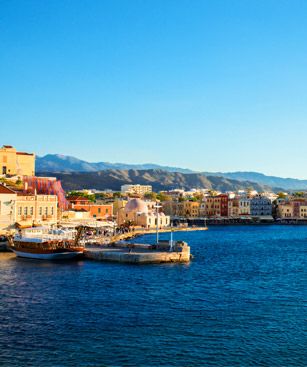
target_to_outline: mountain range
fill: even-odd
[[[94,185],[93,178],[103,176],[102,172],[107,171],[110,176],[109,182],[113,184],[113,176],[115,175],[120,182],[128,178],[129,174],[123,172],[150,171],[151,180],[155,181],[154,177],[161,179],[163,175],[165,182],[169,181],[171,186],[177,184],[180,186],[181,181],[184,188],[187,183],[192,185],[190,187],[202,187],[205,183],[205,179],[209,180],[216,189],[220,185],[224,187],[228,186],[232,182],[234,187],[238,187],[238,182],[241,182],[241,188],[253,186],[256,190],[256,183],[259,188],[272,188],[275,190],[307,190],[307,180],[302,180],[291,178],[285,178],[273,176],[269,176],[256,172],[196,172],[187,168],[164,166],[150,163],[142,164],[133,164],[101,162],[92,163],[70,156],[55,154],[49,154],[42,157],[36,157],[36,170],[40,176],[42,172],[51,175],[57,172],[57,177],[61,172],[66,181],[75,176],[85,184],[84,180],[90,180]],[[168,173],[178,173],[188,175],[192,175],[183,180],[180,176],[168,175]],[[132,177],[139,179],[142,174],[138,175],[132,172]],[[100,187],[102,181],[98,179]],[[118,171],[117,177],[114,173]],[[93,172],[93,176],[88,174]],[[208,180],[205,185],[209,185]],[[91,188],[96,188],[95,185]],[[222,178],[227,180],[220,180]],[[71,175],[66,174],[71,173]]]
[[[258,191],[262,191],[269,190],[270,188],[253,182],[245,181],[239,181],[222,177],[208,176],[198,173],[191,173],[169,172],[160,169],[144,170],[123,170],[113,169],[111,170],[105,170],[94,172],[56,172],[57,179],[60,179],[65,190],[92,189],[102,190],[109,189],[116,191],[120,191],[121,185],[128,184],[133,184],[137,183],[147,185],[152,185],[154,191],[169,190],[177,188],[181,188],[187,190],[193,188],[200,188],[211,189],[221,191],[229,191],[243,189],[252,188]],[[43,176],[50,176],[53,172],[42,172],[37,174]]]
[[[47,171],[50,172],[94,172],[111,169],[126,170],[132,169],[137,170],[157,169],[161,169],[170,172],[193,173],[194,171],[188,169],[176,167],[163,166],[151,163],[139,164],[112,163],[106,162],[100,162],[92,163],[70,156],[63,155],[57,154],[49,154],[42,157],[36,157],[36,168],[37,172]]]

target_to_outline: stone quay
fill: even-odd
[[[147,264],[170,263],[188,263],[191,259],[190,248],[186,242],[179,241],[173,242],[172,249],[168,241],[162,241],[155,245],[126,243],[119,243],[107,245],[90,247],[85,250],[84,254],[85,258],[100,261],[106,261],[122,263],[137,264]]]

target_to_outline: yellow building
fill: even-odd
[[[16,200],[16,222],[19,223],[40,224],[52,224],[57,222],[57,195],[38,195],[18,194]]]
[[[200,211],[200,204],[199,202],[189,201],[185,201],[181,204],[183,204],[183,216],[188,217],[193,217],[191,218],[199,217]]]
[[[35,176],[35,154],[22,152],[17,152],[15,148],[11,146],[5,145],[0,149],[0,175],[8,175],[13,176],[17,175],[22,176]]]
[[[292,218],[294,217],[294,213],[293,206],[291,202],[284,202],[278,205],[278,215],[281,219]],[[302,213],[304,213],[300,211],[300,215]],[[304,208],[302,205],[301,208]]]
[[[300,219],[307,219],[307,206],[305,205],[301,205],[300,208]]]

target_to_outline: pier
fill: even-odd
[[[141,244],[124,244],[119,243],[106,246],[87,248],[84,253],[85,258],[93,260],[135,264],[145,264],[168,263],[185,263],[189,262],[191,257],[190,252],[190,247],[184,242],[180,241],[174,242],[172,248],[167,240],[155,245]]]
[[[112,236],[109,238],[108,243],[113,244],[111,243],[116,243],[120,241],[129,240],[139,236],[150,234],[156,234],[156,230],[154,229],[135,229],[137,230],[127,232],[125,233]],[[173,228],[167,227],[169,228],[164,228],[159,230],[159,234],[163,233],[180,232],[202,231],[204,231],[208,229],[207,227],[177,227]]]

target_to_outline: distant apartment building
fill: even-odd
[[[124,194],[134,194],[138,195],[143,196],[147,193],[153,192],[152,191],[152,187],[153,186],[149,185],[131,184],[121,185],[121,192]]]
[[[250,202],[250,213],[252,217],[272,216],[272,205],[271,200],[264,196],[258,196],[260,195],[253,197]]]
[[[14,175],[23,176],[35,176],[35,154],[31,153],[22,152],[18,152],[13,146],[5,145],[0,149],[0,174],[5,175],[16,176]]]

